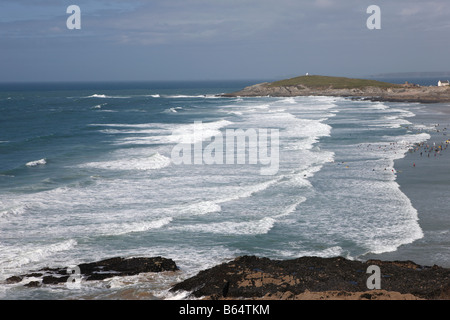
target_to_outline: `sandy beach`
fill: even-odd
[[[448,204],[448,187],[450,179],[450,149],[448,144],[450,137],[450,104],[416,104],[416,116],[410,120],[416,125],[429,127],[429,129],[412,128],[418,133],[425,131],[431,135],[430,141],[411,149],[404,158],[395,161],[395,167],[397,171],[397,180],[401,189],[408,197],[418,212],[420,225],[424,232],[424,237],[410,244],[399,247],[397,251],[377,255],[371,254],[366,256],[367,259],[398,260],[409,259],[421,264],[436,264],[446,267],[450,267],[450,249],[446,244],[450,238],[449,230],[450,226]]]

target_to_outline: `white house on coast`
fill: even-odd
[[[450,82],[447,80],[448,81],[443,81],[439,80],[438,82],[438,86],[450,86]]]

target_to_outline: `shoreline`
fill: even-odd
[[[450,267],[450,250],[441,242],[449,238],[448,223],[448,211],[446,205],[448,196],[445,191],[448,187],[450,179],[450,163],[449,159],[450,153],[445,143],[450,137],[450,105],[432,104],[434,105],[417,105],[413,111],[416,115],[409,121],[416,125],[436,125],[433,130],[422,130],[417,132],[426,132],[430,134],[430,139],[421,146],[418,146],[406,154],[404,158],[395,160],[394,166],[397,171],[396,181],[399,185],[400,189],[410,200],[413,206],[418,212],[418,222],[424,233],[423,237],[411,243],[402,245],[394,251],[377,254],[365,254],[364,258],[372,259],[393,260],[406,258],[421,264],[437,264],[447,268]],[[434,145],[445,145],[441,152],[427,153],[424,148],[428,145]]]
[[[438,103],[446,103],[450,102],[450,86],[420,86],[406,83],[403,85],[396,85],[392,84],[392,87],[385,87],[369,86],[336,88],[335,85],[339,86],[339,81],[346,81],[346,79],[340,80],[336,83],[328,83],[326,78],[320,86],[310,86],[303,84],[290,84],[286,85],[266,82],[253,85],[246,87],[239,91],[222,94],[221,97],[289,97],[302,96],[325,96],[349,98],[357,100],[365,100],[385,102],[398,102],[431,104]],[[305,82],[314,76],[306,76],[296,78],[301,82]],[[332,79],[334,77],[325,77]]]
[[[307,256],[291,259],[279,260],[255,256],[240,256],[231,260],[200,271],[196,275],[172,284],[167,293],[177,296],[176,300],[349,300],[450,300],[450,268],[444,268],[436,265],[430,266],[417,264],[412,261],[388,261],[373,259],[365,261],[347,259],[340,256],[329,258]],[[91,281],[96,282],[114,278],[140,274],[152,274],[168,272],[178,274],[182,272],[173,260],[161,257],[117,257],[79,265],[78,285]],[[66,268],[45,268],[28,273],[11,277],[5,281],[30,290],[36,288],[65,286],[70,276],[66,274]],[[132,293],[128,299],[135,299]],[[149,298],[150,291],[143,299]],[[168,299],[163,297],[155,300],[164,300]],[[104,269],[109,272],[99,272]],[[378,272],[374,267],[378,267]]]
[[[443,262],[443,266],[450,267],[450,259],[445,257],[450,255],[450,251],[443,253],[446,249],[438,245],[439,240],[429,235],[437,230],[441,233],[443,237],[448,237],[448,230],[442,230],[432,224],[448,224],[444,217],[448,214],[443,207],[436,207],[435,203],[447,203],[448,196],[436,188],[434,181],[429,177],[435,177],[440,173],[440,179],[443,188],[449,184],[444,181],[450,181],[449,164],[444,163],[445,159],[439,162],[424,162],[424,158],[414,153],[406,154],[404,158],[395,160],[394,166],[398,173],[396,180],[401,189],[412,202],[414,208],[418,209],[418,220],[420,225],[426,224],[424,237],[409,244],[402,245],[393,252],[378,254],[367,254],[363,256],[369,259],[382,257],[387,260],[400,259],[404,256],[411,256],[421,263],[436,263]],[[450,87],[429,86],[425,87],[407,83],[390,88],[372,87],[336,89],[331,86],[319,88],[308,87],[304,84],[294,85],[282,85],[266,82],[253,85],[236,92],[222,95],[228,97],[263,97],[328,96],[345,98],[353,100],[393,103],[410,103],[417,104],[417,110],[422,107],[422,111],[415,115],[411,121],[414,125],[419,125],[425,122],[429,125],[436,123],[450,128]],[[423,246],[430,246],[429,241],[433,242],[437,249],[435,253],[428,253],[429,260],[421,257]],[[450,132],[446,138],[433,133],[429,141],[438,143],[450,139]],[[293,78],[301,82],[308,81],[311,76]],[[442,154],[437,154],[439,159]],[[290,80],[282,80],[281,83]],[[338,80],[345,81],[349,79]]]
[[[442,158],[431,159],[420,156],[418,151],[406,153],[405,158],[397,159],[394,165],[399,174],[396,180],[402,190],[412,202],[413,206],[418,210],[418,221],[424,233],[424,237],[411,243],[400,246],[396,251],[379,254],[365,254],[354,263],[360,263],[359,269],[355,271],[362,277],[357,281],[353,281],[354,286],[358,282],[360,291],[348,288],[344,280],[338,288],[329,285],[318,288],[311,286],[301,292],[290,288],[296,284],[292,273],[287,273],[267,272],[261,264],[250,267],[241,266],[236,262],[249,257],[239,257],[234,260],[198,273],[198,275],[186,280],[181,284],[177,284],[172,290],[179,288],[191,288],[195,297],[197,288],[211,285],[209,281],[214,282],[213,278],[226,274],[230,277],[241,275],[247,280],[234,281],[235,288],[251,282],[250,288],[236,289],[240,294],[230,297],[229,294],[231,283],[224,275],[221,280],[225,285],[220,293],[220,281],[215,283],[215,293],[203,293],[202,299],[213,300],[230,300],[234,299],[245,300],[359,300],[450,300],[450,279],[447,273],[446,277],[432,276],[426,280],[430,283],[440,284],[444,285],[439,294],[428,295],[421,293],[418,287],[423,287],[409,277],[410,268],[417,270],[429,270],[442,268],[448,271],[450,266],[450,261],[440,259],[439,255],[445,258],[444,249],[439,243],[439,239],[429,237],[435,230],[429,227],[434,224],[440,224],[430,212],[434,211],[433,202],[441,203],[446,199],[437,199],[432,177],[437,175],[436,170],[447,170],[450,164],[444,160],[448,154],[442,153]],[[411,126],[425,123],[429,125],[440,123],[450,129],[450,105],[434,103],[430,104],[419,101],[411,101],[421,103],[416,106],[421,112],[414,115]],[[362,290],[361,284],[368,276],[361,267],[367,263],[381,264],[382,280],[381,290]],[[345,269],[325,274],[320,274],[316,277],[323,279],[352,277],[352,274],[346,274]],[[437,130],[430,135],[429,143],[438,142],[450,138],[445,136],[446,132]],[[385,285],[395,277],[405,283],[405,288]],[[324,264],[317,269],[324,268],[329,259],[346,260],[340,256],[333,258],[316,258],[319,264]],[[433,250],[424,255],[423,247],[434,241],[437,250]],[[397,103],[402,102],[412,102],[408,100],[370,99],[371,100]],[[385,267],[389,268],[394,265],[401,266],[397,274],[390,269],[386,272]],[[431,177],[421,189],[419,183],[423,177]],[[278,261],[271,260],[273,265],[289,263],[289,260]],[[259,295],[248,293],[266,287],[266,291],[261,290]],[[225,269],[230,264],[234,267],[233,271]],[[302,280],[311,279],[311,274],[307,274]],[[252,257],[260,261],[267,258]],[[450,173],[445,176],[450,181]],[[244,272],[238,268],[248,268]],[[443,205],[441,213],[446,212]],[[192,287],[190,282],[195,283]],[[302,257],[307,259],[312,257]]]

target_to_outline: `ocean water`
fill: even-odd
[[[311,255],[323,257],[342,256],[352,259],[362,259],[371,255],[394,254],[425,239],[430,225],[421,226],[420,212],[411,197],[399,184],[398,162],[408,158],[413,144],[431,141],[438,134],[433,119],[417,120],[422,105],[360,101],[332,97],[254,98],[223,98],[216,95],[237,90],[253,82],[228,82],[28,85],[3,85],[0,94],[0,299],[182,299],[167,292],[171,285],[202,270],[242,255],[254,255],[285,259]],[[173,259],[182,270],[175,273],[150,274],[85,283],[77,291],[63,286],[28,288],[23,283],[7,284],[4,280],[11,276],[47,267],[65,267],[116,256],[161,256]],[[180,146],[198,146],[203,157],[217,139],[226,136],[228,129],[257,133],[259,139],[267,131],[267,153],[259,153],[262,145],[252,145],[249,140],[242,152],[248,156],[245,162],[208,163],[204,160],[180,163],[174,162],[174,149]],[[414,251],[414,258],[424,257],[433,249],[441,264],[449,264],[449,258],[439,252],[439,247],[449,247],[449,233],[444,229],[436,241],[426,242]],[[269,154],[274,170],[269,174],[260,174],[268,165],[261,156]],[[225,158],[232,151],[215,149],[215,159]],[[257,154],[259,161],[251,163],[249,154]],[[449,222],[448,216],[440,221],[441,226]]]

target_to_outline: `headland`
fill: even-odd
[[[220,95],[224,97],[259,97],[263,96],[280,97],[307,96],[326,96],[347,97],[355,99],[378,101],[399,102],[436,103],[450,102],[450,86],[421,86],[413,83],[397,84],[373,80],[313,75],[305,75],[289,79],[272,82],[265,82],[246,87],[239,91]]]

